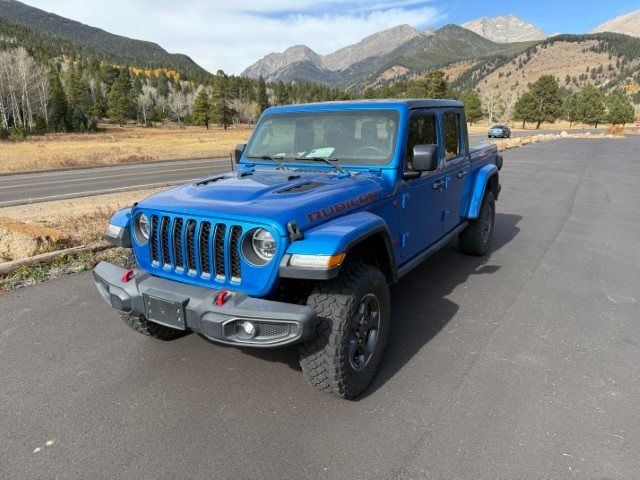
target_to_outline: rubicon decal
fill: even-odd
[[[376,200],[379,196],[379,192],[370,192],[333,205],[329,207],[311,212],[307,214],[308,221],[313,222],[320,219],[327,218],[339,213],[358,207]]]

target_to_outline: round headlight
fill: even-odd
[[[143,213],[138,216],[136,226],[136,239],[138,243],[142,244],[146,243],[149,239],[150,235],[150,225],[148,217]]]
[[[258,228],[253,233],[251,240],[253,250],[257,256],[265,262],[269,262],[274,256],[276,252],[276,246],[274,237],[271,233],[264,229]]]

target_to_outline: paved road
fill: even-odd
[[[640,188],[639,138],[620,140],[591,140],[554,142],[506,151],[493,252],[485,260],[464,256],[451,244],[392,288],[392,334],[379,378],[359,401],[347,402],[314,392],[305,384],[296,362],[296,350],[244,351],[211,344],[194,335],[164,344],[130,332],[98,298],[89,273],[77,274],[3,295],[0,301],[0,478],[13,479],[53,478],[324,479],[637,479],[640,462],[640,325],[637,314],[640,301]]]
[[[0,207],[28,203],[91,195],[140,187],[148,187],[179,183],[230,170],[230,158],[214,158],[212,159],[111,166],[95,168],[4,176],[0,176]]]
[[[5,176],[0,176],[0,207],[91,195],[128,189],[176,184],[230,170],[230,162],[228,158],[211,159],[144,164],[109,166],[100,168]],[[469,139],[472,146],[489,140],[485,134],[471,134]],[[525,132],[514,132],[514,136],[529,135],[531,131]],[[541,130],[542,133],[550,133],[552,130]]]

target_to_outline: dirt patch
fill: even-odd
[[[4,217],[0,217],[0,261],[9,261],[33,256],[42,253],[69,247],[75,245],[76,241],[71,234],[55,228],[23,222],[12,218]]]

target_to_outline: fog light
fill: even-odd
[[[242,330],[247,336],[251,337],[251,338],[255,336],[256,332],[256,327],[253,322],[248,321],[240,322],[240,326]]]

